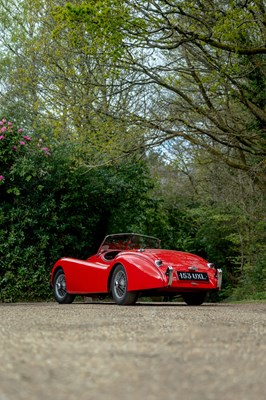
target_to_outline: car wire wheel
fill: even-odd
[[[119,271],[116,275],[116,277],[114,286],[114,290],[116,294],[117,297],[121,298],[125,295],[126,291],[126,276],[124,271]]]
[[[75,298],[75,295],[74,295],[67,293],[66,286],[66,282],[65,275],[63,270],[58,270],[55,275],[53,283],[53,291],[55,299],[58,303],[63,304],[69,304],[73,302]]]
[[[126,272],[124,268],[120,263],[119,265],[117,265],[114,271],[111,282],[111,290],[113,298],[117,304],[122,305],[130,305],[134,304],[137,300],[138,296],[138,292],[128,292],[127,288],[128,284]]]

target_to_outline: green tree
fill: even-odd
[[[73,157],[84,163],[86,152],[88,165],[100,165],[123,155],[126,157],[133,141],[138,148],[142,142],[139,133],[142,129],[131,126],[120,117],[127,110],[134,105],[134,99],[121,85],[121,81],[109,58],[112,47],[116,52],[118,37],[114,34],[113,40],[108,36],[111,43],[109,47],[93,27],[88,30],[82,22],[76,23],[69,21],[71,28],[66,27],[54,11],[65,3],[61,1],[41,0],[26,1],[22,0],[0,0],[0,21],[4,33],[0,41],[2,52],[2,62],[0,66],[2,73],[2,80],[0,105],[7,115],[43,137],[54,142],[72,142]],[[118,7],[112,12],[119,21]],[[101,4],[97,2],[98,14],[102,13]],[[110,10],[103,13],[103,20]],[[101,24],[102,34],[106,31]],[[83,2],[75,2],[79,5]]]
[[[85,31],[91,29],[91,21],[94,22],[95,35],[99,35],[108,44],[108,35],[101,36],[101,23],[110,33],[119,30],[121,39],[117,44],[120,49],[119,58],[114,62],[118,70],[136,74],[131,84],[136,88],[142,87],[142,96],[137,97],[138,109],[125,110],[124,116],[130,124],[141,125],[150,132],[146,136],[146,146],[158,146],[168,140],[179,142],[180,138],[204,149],[234,169],[239,169],[250,175],[263,190],[265,189],[265,71],[265,6],[261,0],[240,2],[235,0],[229,1],[198,1],[193,3],[183,0],[171,2],[164,0],[144,1],[121,1],[124,18],[120,28],[112,13],[100,13],[97,5],[85,1],[74,5],[69,4],[57,11],[66,27],[75,31],[74,21],[82,23]],[[115,7],[117,3],[101,1],[100,6],[104,9],[111,4]],[[124,89],[128,88],[128,80],[124,79]]]

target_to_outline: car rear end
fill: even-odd
[[[192,291],[217,291],[221,289],[222,279],[222,270],[218,268],[212,263],[210,263],[198,256],[193,254],[175,251],[165,250],[154,250],[150,252],[150,256],[154,257],[154,262],[157,267],[164,275],[164,285],[171,291],[185,292]]]

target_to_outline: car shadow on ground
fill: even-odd
[[[227,306],[226,304],[218,303],[210,303],[206,302],[199,306],[189,306],[185,303],[181,301],[165,301],[167,302],[161,301],[139,301],[135,304],[134,305],[122,306],[117,305],[115,302],[110,300],[111,301],[76,301],[72,304],[75,305],[94,305],[109,306],[113,306],[115,305],[119,307],[216,307]]]

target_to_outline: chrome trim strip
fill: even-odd
[[[188,270],[195,271],[199,270],[197,269],[199,268],[195,266],[192,266],[188,267]]]

